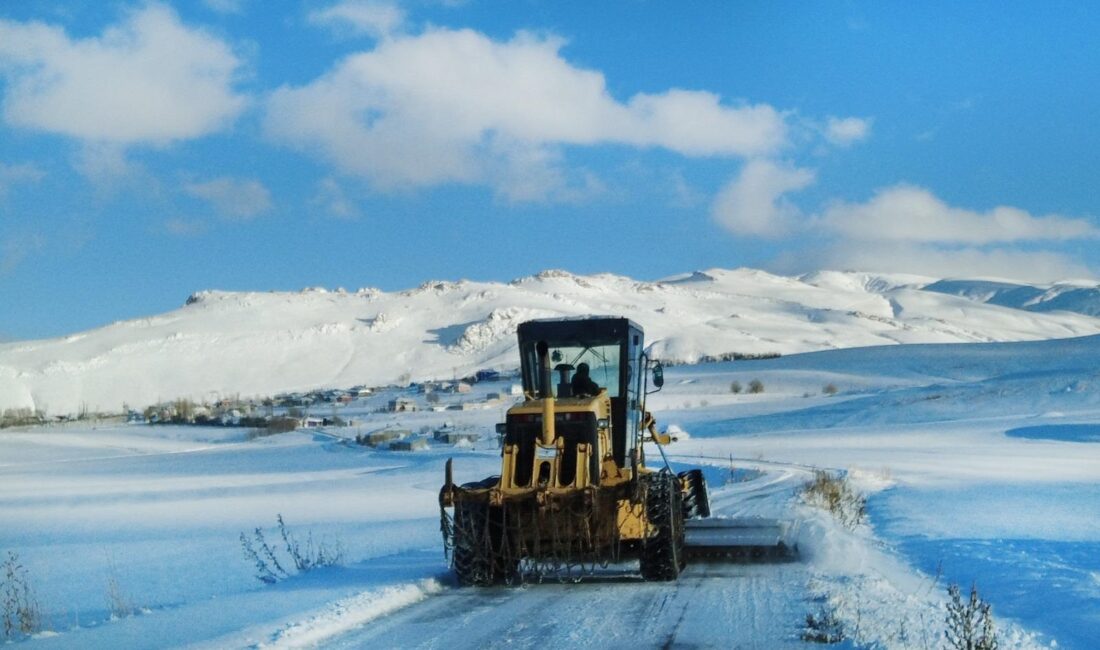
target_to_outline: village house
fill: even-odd
[[[477,441],[481,438],[481,433],[474,431],[468,431],[450,430],[448,431],[438,431],[435,435],[436,439],[447,444],[457,444],[462,442],[473,443]]]
[[[417,392],[423,394],[429,394],[441,390],[442,386],[441,382],[425,381],[417,385]]]
[[[428,442],[423,438],[416,438],[414,439],[397,440],[390,443],[389,449],[392,451],[416,451],[428,449]]]
[[[452,423],[448,422],[442,427],[433,432],[433,439],[447,444],[455,444],[462,441],[473,443],[480,439],[481,436],[479,432],[467,429],[459,430]]]
[[[359,444],[374,447],[378,447],[390,442],[403,439],[412,435],[412,432],[406,429],[388,428],[357,436],[355,441]]]
[[[399,397],[390,401],[388,407],[389,411],[394,412],[410,412],[417,411],[419,407],[415,399],[407,397]]]

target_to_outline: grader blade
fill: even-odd
[[[797,544],[791,540],[789,523],[780,520],[759,518],[714,518],[685,520],[685,549],[689,557],[715,560],[751,563],[758,562],[787,562],[796,561],[798,557]]]

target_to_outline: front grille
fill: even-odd
[[[593,448],[593,458],[595,458],[596,428],[595,414],[589,413],[558,413],[555,418],[555,431],[557,436],[564,439],[564,454],[559,460],[559,470],[558,481],[559,485],[570,485],[576,480],[577,444],[590,444]],[[535,415],[522,415],[508,417],[505,444],[517,446],[516,464],[513,479],[515,486],[527,487],[531,485],[536,443],[542,431],[541,416]],[[595,480],[596,472],[591,472]]]

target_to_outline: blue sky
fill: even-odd
[[[510,2],[196,0],[192,2],[0,2],[0,338],[44,338],[176,308],[197,289],[288,290],[311,286],[404,290],[429,279],[508,280],[549,268],[624,274],[647,280],[701,268],[751,266],[786,273],[829,268],[1046,281],[1097,275],[1100,162],[1100,9],[1092,3],[699,2]]]

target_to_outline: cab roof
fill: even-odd
[[[576,317],[550,318],[527,321],[519,325],[517,332],[520,341],[531,340],[543,340],[582,339],[589,338],[625,340],[631,330],[640,334],[644,331],[641,326],[625,317],[617,316],[580,316]]]

